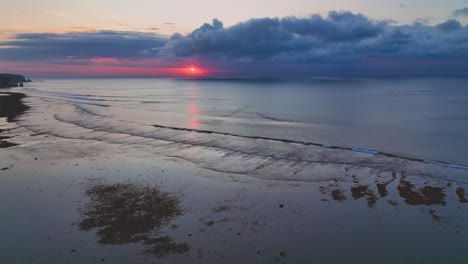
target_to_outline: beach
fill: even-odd
[[[463,131],[449,132],[427,124],[438,121],[430,116],[429,121],[414,126],[408,135],[381,132],[390,124],[350,115],[344,118],[348,123],[331,118],[321,126],[307,119],[315,116],[316,111],[310,111],[298,120],[295,105],[284,104],[273,108],[262,108],[261,99],[256,106],[242,105],[230,109],[231,98],[245,99],[246,95],[228,88],[204,91],[205,87],[226,85],[216,81],[204,82],[190,81],[168,82],[164,80],[118,81],[128,88],[128,82],[140,83],[131,94],[113,86],[111,90],[101,89],[116,83],[107,81],[72,81],[57,80],[17,89],[5,89],[0,95],[0,207],[2,218],[0,248],[3,263],[371,263],[467,263],[468,174],[462,148],[457,149],[456,142],[463,137]],[[373,125],[386,143],[352,135],[361,128],[349,123],[354,120],[364,127]],[[419,134],[429,137],[446,133],[453,136],[439,145],[430,140],[414,143],[410,133]],[[302,84],[286,82],[287,88],[296,85],[298,97],[307,96]],[[327,131],[347,125],[350,136]],[[261,88],[258,96],[270,96],[265,105],[279,101]],[[154,88],[143,89],[145,82],[156,83]],[[279,98],[283,96],[281,88],[273,86]],[[429,94],[435,91],[427,88],[420,93]],[[325,82],[333,88],[337,81]],[[369,113],[359,108],[356,113]],[[431,146],[439,151],[428,152]],[[421,106],[432,100],[418,102]]]

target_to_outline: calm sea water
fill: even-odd
[[[263,79],[221,80],[138,79],[49,79],[36,82],[28,88],[39,95],[73,103],[94,106],[101,115],[121,120],[127,120],[132,126],[153,125],[203,130],[247,136],[256,136],[321,143],[345,147],[366,148],[410,157],[464,164],[468,164],[468,79],[341,79],[267,80]]]

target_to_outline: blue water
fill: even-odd
[[[100,113],[121,120],[127,120],[135,125],[156,125],[210,131],[248,136],[257,136],[298,141],[304,141],[343,147],[367,149],[415,158],[463,164],[468,165],[468,79],[316,79],[294,80],[270,79],[212,80],[148,79],[49,79],[36,82],[30,88],[44,95],[101,107]]]

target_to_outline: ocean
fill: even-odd
[[[349,148],[361,148],[424,160],[433,160],[464,165],[468,164],[468,79],[407,78],[391,79],[207,79],[126,78],[89,78],[85,79],[46,79],[35,82],[26,89],[44,99],[77,105],[89,113],[102,117],[102,129],[108,131],[114,128],[104,126],[114,120],[124,121],[127,126],[119,128],[137,132],[139,127],[151,125],[175,129],[183,129],[228,134],[243,137],[263,137],[272,139],[314,143]]]

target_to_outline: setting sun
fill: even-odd
[[[193,76],[197,76],[201,75],[205,72],[204,69],[200,68],[196,66],[186,66],[186,68],[184,70],[186,75]]]

